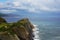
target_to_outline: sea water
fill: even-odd
[[[39,31],[39,35],[40,39],[38,40],[60,40],[60,21],[56,21],[58,20],[54,21],[38,21],[32,22],[38,25]]]
[[[35,23],[35,27],[34,31],[35,29],[34,33],[35,35],[34,40],[60,40],[60,21],[56,20],[55,22],[54,20],[48,21],[36,21],[38,20],[34,21],[30,20],[34,25]],[[13,22],[14,20],[14,22],[20,20],[20,18],[8,17],[3,17],[9,22]],[[37,26],[36,27],[36,25],[37,25]]]

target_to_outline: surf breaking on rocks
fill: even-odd
[[[32,39],[36,40],[40,40],[39,34],[39,30],[38,25],[33,24],[33,25],[35,28],[33,30],[33,34],[36,36]]]

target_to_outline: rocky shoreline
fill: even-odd
[[[25,18],[18,21],[17,22],[9,23],[4,19],[0,17],[0,40],[35,40],[33,38],[34,36],[33,31],[34,27],[29,20],[30,19]]]

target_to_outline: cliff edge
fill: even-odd
[[[0,17],[0,40],[33,40],[34,35],[33,34],[33,30],[32,30],[34,27],[31,23],[28,18],[25,18],[18,21],[14,23],[6,23],[8,22],[4,19]]]

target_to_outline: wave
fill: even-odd
[[[39,30],[38,25],[33,24],[33,25],[35,28],[33,30],[33,34],[35,35],[34,40],[40,40],[39,34]]]
[[[34,25],[32,26],[36,26],[35,27],[39,25],[32,24]]]
[[[33,24],[34,28],[33,31],[39,31],[38,25]]]

